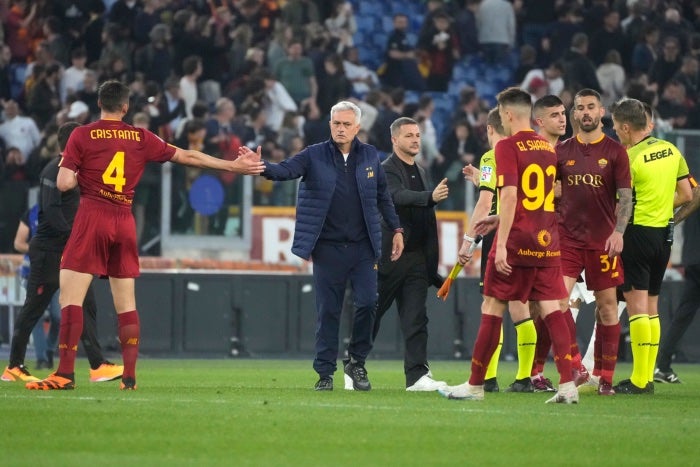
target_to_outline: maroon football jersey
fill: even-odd
[[[601,139],[591,144],[584,144],[577,137],[573,137],[559,144],[556,149],[558,160],[558,176],[561,180],[562,194],[557,210],[560,234],[562,245],[585,249],[603,250],[607,239],[613,232],[616,222],[616,193],[618,188],[631,188],[631,177],[628,156],[623,146],[604,134]]]
[[[553,189],[556,176],[556,154],[550,143],[531,130],[520,132],[497,143],[495,149],[498,187],[517,186],[517,199],[513,223],[506,244],[509,264],[520,266],[550,267],[560,265],[560,255],[559,236],[556,222]],[[495,248],[491,248],[491,255],[495,256]]]
[[[170,160],[177,149],[149,131],[129,125],[121,121],[102,119],[90,124],[76,128],[69,137],[60,165],[76,172],[82,197],[109,202],[130,208],[133,202],[134,190],[143,173],[146,162],[165,162]]]

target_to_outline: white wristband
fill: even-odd
[[[471,237],[465,233],[463,237],[464,240],[473,243],[475,238]]]

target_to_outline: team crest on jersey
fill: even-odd
[[[549,246],[552,240],[552,236],[550,232],[546,230],[543,229],[538,232],[537,236],[537,240],[540,245],[544,247],[545,247]]]
[[[489,182],[491,179],[493,173],[493,169],[492,167],[484,166],[486,167],[482,167],[481,171],[480,182]]]
[[[602,158],[598,160],[598,164],[601,169],[603,169],[608,165],[608,161],[606,159]]]

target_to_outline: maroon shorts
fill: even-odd
[[[620,256],[610,258],[604,250],[589,250],[583,249],[562,247],[561,252],[561,261],[563,274],[568,277],[577,278],[585,269],[585,281],[588,290],[599,291],[615,287],[624,283],[624,273]]]
[[[561,266],[547,267],[512,266],[512,271],[510,275],[502,275],[496,270],[494,260],[490,257],[486,266],[484,286],[484,295],[504,301],[513,301],[517,300],[523,302],[527,301],[560,300],[568,295],[563,279]]]
[[[83,198],[80,203],[69,239],[64,250],[60,269],[68,269],[84,273],[119,278],[134,278],[139,276],[139,262],[136,238],[136,231],[134,218],[129,208],[112,205]]]

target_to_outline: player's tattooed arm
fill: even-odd
[[[683,205],[675,212],[674,217],[674,221],[676,225],[686,219],[686,218],[700,207],[700,185],[693,187],[692,194],[692,199],[687,203]]]
[[[618,200],[617,211],[617,217],[615,230],[623,234],[631,216],[633,207],[632,198],[632,188],[619,188],[617,191]]]

